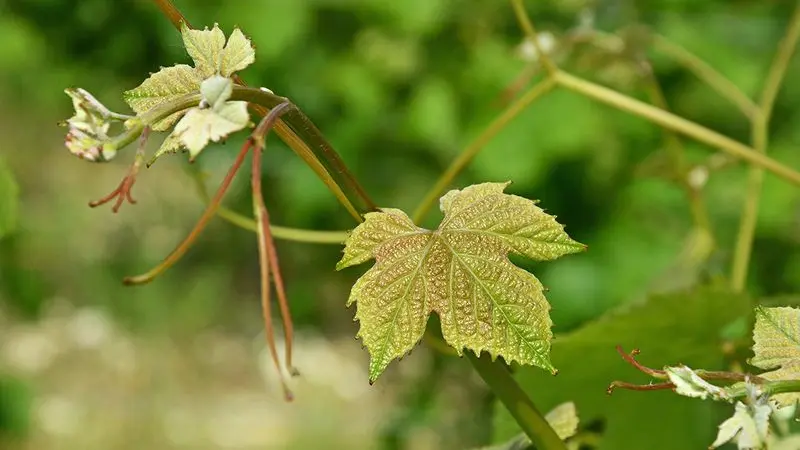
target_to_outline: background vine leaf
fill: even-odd
[[[781,307],[767,308],[759,305],[755,310],[756,318],[753,334],[754,344],[753,349],[754,355],[748,362],[761,369],[772,371],[760,375],[768,380],[791,379],[800,379],[800,309],[789,307]],[[772,397],[782,405],[789,406],[800,400],[800,394],[796,393],[776,395]]]
[[[563,402],[566,391],[581,415],[581,423],[602,427],[603,437],[598,446],[598,450],[639,450],[646,441],[648,450],[673,450],[677,448],[706,448],[714,440],[716,427],[730,416],[730,405],[720,402],[701,402],[677,395],[670,391],[657,391],[645,393],[618,391],[609,397],[605,391],[611,381],[617,379],[646,384],[650,378],[631,369],[614,350],[615,345],[642,350],[637,360],[652,367],[678,361],[693,367],[724,367],[724,359],[720,354],[723,330],[731,323],[752,313],[748,297],[718,288],[699,288],[693,291],[653,296],[643,302],[617,310],[573,332],[556,336],[552,348],[553,363],[561,370],[556,378],[526,367],[519,368],[514,375],[520,385],[536,399],[538,408],[549,409]],[[496,404],[497,410],[494,425],[496,443],[504,442],[519,433],[516,423],[501,404]]]
[[[585,246],[571,239],[559,224],[532,201],[502,192],[509,183],[484,183],[449,192],[441,198],[440,206],[445,218],[434,232],[417,227],[402,210],[388,209],[368,214],[346,241],[343,259],[337,265],[337,270],[373,259],[377,262],[352,288],[348,304],[357,303],[356,319],[361,323],[359,334],[370,354],[370,380],[374,382],[392,360],[408,353],[423,335],[429,313],[436,312],[440,317],[444,339],[460,353],[466,348],[477,353],[488,351],[493,358],[501,356],[507,361],[535,365],[554,372],[549,356],[551,333],[550,307],[543,294],[543,287],[536,277],[512,264],[507,257],[510,252],[538,260],[549,260],[584,250]]]
[[[0,238],[14,231],[17,221],[19,202],[19,188],[12,174],[10,169],[2,159],[0,159]]]

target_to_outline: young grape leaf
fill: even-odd
[[[768,308],[760,306],[755,309],[756,320],[753,332],[754,345],[753,349],[754,355],[748,362],[752,365],[761,369],[773,371],[759,375],[767,380],[796,379],[800,378],[800,309],[789,307],[778,307]],[[786,406],[793,404],[800,399],[800,394],[796,393],[776,394],[773,398],[780,404]]]
[[[246,102],[229,102],[216,109],[206,109],[196,108],[190,109],[176,126],[174,132],[180,139],[180,143],[190,151],[190,160],[194,159],[205,146],[211,141],[217,142],[231,133],[245,128],[249,122]]]
[[[710,383],[703,379],[687,366],[679,366],[675,367],[664,367],[669,379],[675,386],[675,392],[680,395],[704,399],[710,397],[714,400],[727,400],[728,396],[723,389]]]
[[[154,164],[159,158],[167,154],[173,154],[187,149],[181,140],[181,137],[173,132],[171,133],[163,140],[161,145],[157,151],[151,157],[146,164],[148,168]]]
[[[755,450],[763,448],[768,439],[769,425],[769,418],[772,410],[769,404],[765,401],[748,406],[741,402],[736,403],[734,415],[722,423],[719,427],[719,431],[717,437],[710,447],[712,449],[716,448],[728,442],[733,441],[737,443],[739,450]]]
[[[556,407],[546,414],[545,418],[560,438],[565,440],[575,435],[577,432],[579,420],[574,402],[566,402]]]
[[[72,99],[75,112],[74,115],[59,125],[68,127],[68,132],[64,142],[71,153],[83,159],[95,162],[108,161],[116,155],[116,149],[110,143],[108,132],[117,115],[108,109],[86,90],[79,88],[67,88],[64,92]]]
[[[193,160],[210,141],[218,141],[231,133],[245,128],[249,123],[249,115],[247,111],[247,102],[241,101],[227,101],[231,94],[233,84],[231,79],[215,75],[202,82],[200,89],[203,96],[203,100],[200,107],[189,110],[175,127],[173,134],[178,138],[178,142],[169,138],[165,140],[156,157],[167,152],[173,152],[184,146],[190,153],[190,160]]]
[[[224,77],[230,77],[233,73],[242,70],[254,62],[255,58],[255,51],[249,39],[236,27],[231,34],[226,44],[224,35],[216,23],[211,30],[191,30],[184,23],[181,30],[185,47],[195,63],[195,67],[204,79],[216,74],[220,74]]]
[[[652,296],[644,301],[624,306],[572,332],[556,335],[552,348],[552,363],[561,370],[558,376],[552,377],[527,367],[519,367],[513,375],[523,389],[530,393],[539,408],[547,410],[563,402],[566,391],[580,412],[581,422],[604,429],[596,450],[665,450],[705,448],[714,440],[716,427],[730,415],[730,405],[719,402],[701,402],[666,391],[657,391],[644,393],[619,390],[609,396],[605,391],[612,380],[624,380],[636,383],[646,383],[652,379],[634,370],[619,357],[614,347],[621,344],[625,349],[639,348],[642,352],[637,358],[645,365],[658,366],[677,361],[693,367],[725,367],[725,359],[720,352],[723,342],[722,332],[730,323],[752,314],[751,301],[747,296],[722,289],[705,287],[691,291]],[[518,425],[502,404],[497,402],[494,426],[494,443],[505,442],[520,432]]]
[[[571,239],[560,224],[532,201],[502,192],[510,183],[485,183],[449,192],[440,199],[440,207],[445,216],[439,227],[432,231],[417,227],[403,211],[393,208],[366,214],[365,221],[352,232],[345,243],[344,256],[337,265],[337,270],[362,263],[374,257],[376,264],[353,285],[347,305],[357,303],[356,319],[360,321],[359,335],[370,354],[369,380],[374,382],[392,360],[409,352],[422,338],[430,312],[440,315],[443,335],[446,341],[460,353],[466,348],[478,354],[485,350],[494,358],[501,356],[509,363],[531,364],[555,372],[549,358],[551,333],[550,307],[543,294],[543,287],[536,277],[512,264],[508,258],[510,252],[538,260],[551,260],[567,254],[583,251],[585,246]]]
[[[198,91],[202,80],[196,69],[184,64],[180,64],[171,67],[163,68],[158,72],[154,73],[135,89],[124,92],[123,97],[128,104],[137,114],[141,114],[161,104],[171,102],[182,96]],[[167,131],[180,117],[184,112],[178,112],[152,125],[152,129],[156,131]]]
[[[224,34],[215,23],[213,30],[191,30],[185,24],[181,27],[185,48],[195,63],[195,67],[183,64],[165,68],[153,74],[138,87],[124,93],[124,99],[136,113],[140,114],[161,104],[173,101],[178,97],[199,91],[202,82],[215,75],[228,78],[236,72],[245,68],[255,61],[255,53],[251,43],[238,28],[234,29],[226,45]],[[164,131],[170,128],[184,112],[179,112],[152,125],[154,131]]]
[[[9,168],[1,158],[0,160],[0,238],[7,234],[11,233],[16,227],[18,212],[19,192],[19,188]]]

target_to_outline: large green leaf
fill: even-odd
[[[627,350],[638,348],[643,352],[639,359],[646,365],[657,367],[678,363],[707,368],[724,368],[721,347],[721,329],[736,319],[750,314],[749,302],[744,296],[708,288],[692,292],[652,297],[646,302],[610,314],[572,333],[555,337],[552,349],[552,360],[561,372],[555,377],[523,367],[514,375],[541,410],[547,410],[564,401],[574,401],[584,424],[603,422],[604,436],[599,448],[603,450],[662,450],[705,448],[714,440],[717,427],[730,412],[730,406],[680,397],[669,391],[639,392],[619,390],[609,397],[605,391],[612,380],[646,383],[650,380],[623,361],[613,348],[619,344]],[[495,424],[495,442],[502,442],[519,432],[514,421],[502,405],[498,403]]]
[[[9,167],[0,158],[0,238],[13,231],[16,226],[18,213],[19,190]]]
[[[353,285],[348,305],[357,302],[356,318],[360,321],[359,336],[371,354],[370,379],[374,382],[392,360],[409,352],[421,339],[430,313],[434,311],[440,316],[443,336],[459,353],[465,348],[478,353],[487,351],[495,358],[500,355],[507,361],[535,365],[554,372],[549,356],[551,333],[550,306],[544,296],[543,287],[536,277],[511,263],[507,254],[514,253],[536,260],[549,260],[584,250],[585,246],[569,238],[560,224],[532,201],[502,192],[509,183],[484,183],[449,192],[440,199],[440,206],[445,218],[434,232],[417,227],[403,211],[390,209],[368,214],[348,238],[339,269],[374,259],[377,263]]]

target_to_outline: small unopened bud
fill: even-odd
[[[70,128],[64,142],[71,153],[83,159],[94,162],[101,162],[110,160],[115,156],[118,146],[114,139],[108,136],[108,132],[112,122],[125,120],[129,117],[110,111],[88,92],[80,88],[69,88],[64,92],[72,98],[75,114],[68,120],[59,124]]]

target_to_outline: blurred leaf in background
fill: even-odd
[[[541,409],[547,410],[566,400],[574,401],[582,423],[589,426],[589,430],[602,433],[599,450],[631,450],[645,448],[656,450],[704,448],[714,439],[716,426],[723,420],[727,405],[703,403],[677,396],[670,392],[634,392],[618,390],[608,397],[606,389],[614,379],[646,384],[648,378],[626,363],[614,349],[619,344],[626,351],[641,349],[639,359],[645,366],[658,367],[680,363],[695,367],[724,367],[722,330],[737,319],[750,313],[750,305],[747,296],[713,288],[704,288],[696,291],[655,296],[640,304],[631,305],[589,324],[578,330],[555,338],[552,350],[553,363],[561,370],[555,377],[524,367],[518,368],[515,377]],[[495,442],[501,443],[519,432],[515,422],[499,404],[495,422]]]
[[[1,157],[0,159],[0,238],[14,231],[18,220],[19,196],[19,188],[10,169]]]
[[[10,375],[56,397],[105,380],[107,398],[140,399],[145,414],[108,418],[100,414],[91,423],[103,448],[137,449],[124,440],[153,435],[150,449],[180,448],[180,436],[170,435],[205,405],[235,418],[259,416],[254,425],[224,422],[229,430],[284,430],[300,423],[304,432],[294,436],[276,431],[270,448],[335,441],[351,448],[375,448],[382,427],[396,448],[453,448],[468,444],[466,434],[486,434],[485,392],[461,361],[427,364],[427,348],[387,370],[384,386],[366,390],[366,355],[352,338],[358,329],[344,303],[358,273],[333,273],[341,247],[278,242],[283,272],[298,327],[297,358],[307,356],[309,384],[304,416],[262,399],[265,390],[250,349],[261,331],[254,235],[216,219],[181,263],[151,285],[124,289],[119,280],[152,266],[175,247],[204,208],[181,158],[165,158],[141,174],[133,193],[139,204],[116,215],[85,205],[118,184],[129,160],[94,166],[67,154],[57,122],[69,116],[70,104],[63,88],[81,85],[113,110],[124,110],[122,94],[160,67],[189,62],[179,35],[150,2],[103,0],[0,1],[0,52],[0,160],[0,229],[5,224],[7,172],[12,169],[20,200],[14,233],[0,240],[0,314],[6,314],[0,338],[11,340],[19,327],[49,337],[61,329],[49,310],[60,303],[96,309],[135,338],[113,342],[95,358],[58,360],[50,371]],[[741,212],[746,166],[736,163],[711,174],[704,191],[718,245],[709,261],[687,261],[682,251],[694,226],[682,188],[662,178],[637,176],[637,168],[652,155],[664,153],[664,132],[653,124],[561,90],[541,98],[492,140],[451,187],[511,178],[517,195],[539,199],[575,239],[589,245],[588,253],[546,264],[513,261],[538,276],[547,289],[556,336],[552,358],[561,372],[556,378],[519,371],[517,376],[543,411],[568,400],[576,403],[583,431],[607,429],[606,449],[628,434],[634,448],[700,448],[714,440],[714,407],[656,393],[604,392],[612,378],[631,379],[636,375],[613,351],[616,344],[639,348],[650,365],[681,362],[721,368],[718,329],[729,319],[747,315],[740,297],[702,292],[650,298],[653,291],[671,292],[692,282],[726,275]],[[502,93],[531,65],[516,54],[523,37],[508,2],[454,1],[312,0],[241,2],[178,0],[176,4],[196,26],[241,27],[256,46],[256,63],[241,74],[248,84],[267,87],[297,103],[328,138],[379,206],[412,209],[450,161],[502,111]],[[630,25],[644,25],[705,59],[751,96],[757,93],[795,1],[535,1],[524,2],[540,31],[552,32],[556,42],[588,17],[596,29],[611,33]],[[748,286],[754,298],[800,292],[800,190],[771,175],[766,175]],[[275,224],[322,230],[349,229],[355,224],[311,171],[278,140],[271,141],[263,166],[266,201]],[[729,103],[668,56],[647,48],[654,75],[673,111],[746,143],[750,138],[746,121]],[[800,166],[800,58],[794,57],[775,107],[769,154],[790,167]],[[629,66],[603,56],[564,60],[565,67],[646,101],[644,81]],[[226,143],[209,146],[195,164],[215,187],[242,141],[234,136]],[[53,433],[35,416],[31,430],[37,450],[92,448],[75,435]],[[248,212],[252,202],[241,178],[226,197],[226,206]],[[131,354],[136,376],[121,375],[114,357],[105,372],[105,351]],[[690,164],[704,163],[714,151],[682,139]],[[330,419],[355,404],[364,414],[349,428]],[[100,404],[79,397],[74,404],[91,414]],[[229,370],[222,355],[238,355],[240,364]],[[415,390],[415,385],[437,378],[436,389]],[[51,339],[68,356],[68,338]],[[691,270],[690,277],[674,277],[674,268]],[[514,434],[506,422],[497,433]],[[219,449],[211,434],[203,443]],[[10,358],[0,352],[0,366]]]

